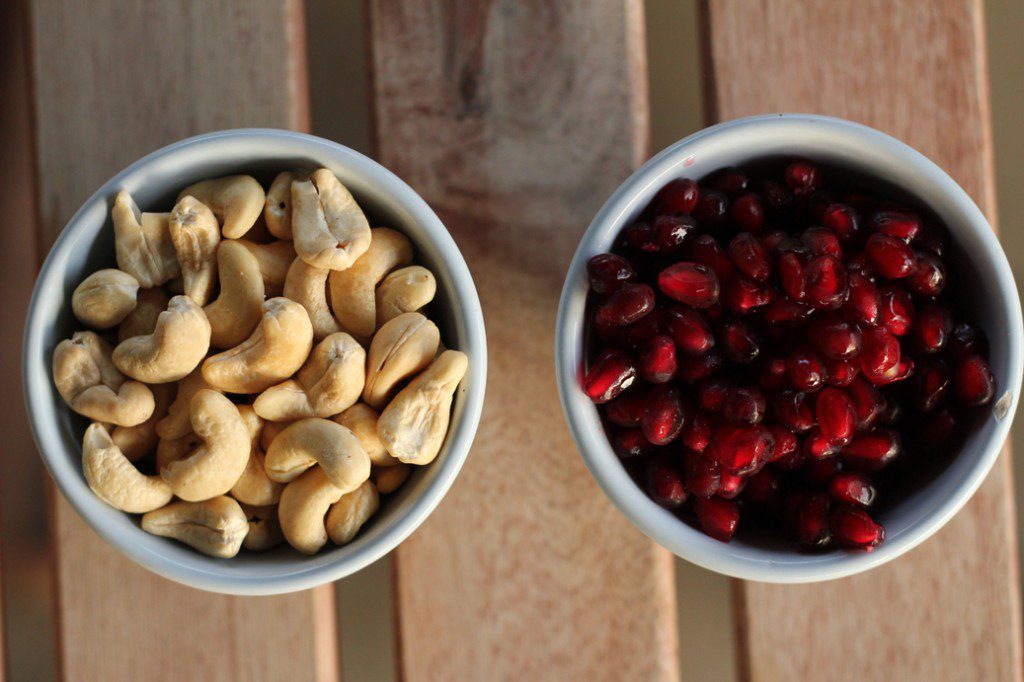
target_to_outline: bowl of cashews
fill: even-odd
[[[201,590],[262,596],[306,589],[347,576],[390,552],[421,524],[446,494],[467,458],[482,410],[486,379],[486,347],[483,315],[471,275],[457,246],[434,212],[408,185],[376,162],[342,145],[306,134],[270,129],[240,129],[201,135],[167,146],[137,161],[102,186],[73,216],[50,251],[36,282],[26,324],[23,364],[26,401],[37,446],[61,493],[100,536],[137,563],[167,578]]]

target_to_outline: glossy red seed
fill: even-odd
[[[822,224],[833,231],[841,241],[849,241],[858,233],[860,226],[860,218],[856,211],[848,205],[840,203],[833,203],[824,209],[821,218]]]
[[[701,383],[697,395],[700,408],[707,412],[715,414],[721,411],[723,407],[731,387],[730,383],[719,379],[710,379]]]
[[[913,379],[914,390],[913,394],[914,404],[918,410],[926,412],[935,409],[945,398],[949,394],[952,381],[949,367],[942,361],[933,361],[921,365],[916,372]]]
[[[744,231],[755,233],[759,232],[763,229],[765,221],[765,211],[760,196],[755,193],[747,193],[737,198],[733,203],[730,210],[730,214],[735,223]]]
[[[908,334],[912,329],[915,318],[915,308],[910,294],[904,290],[888,286],[880,290],[881,299],[880,316],[880,323],[887,327],[891,333],[898,337]]]
[[[968,323],[962,322],[955,325],[948,343],[949,351],[953,358],[962,359],[970,355],[976,354],[985,355],[987,351],[987,341],[982,331]]]
[[[830,527],[834,542],[842,547],[861,549],[869,551],[880,544],[884,539],[885,535],[883,527],[875,522],[862,510],[855,507],[843,505],[838,507],[831,512],[829,519]]]
[[[729,203],[725,194],[717,190],[702,190],[698,198],[697,204],[692,213],[702,227],[712,227],[720,223],[726,217],[729,207]]]
[[[713,432],[712,443],[715,455],[722,466],[737,475],[746,475],[761,468],[771,457],[774,451],[774,440],[769,430],[761,424],[756,424],[739,426],[723,424]]]
[[[816,494],[807,498],[800,506],[796,516],[794,535],[798,543],[804,547],[813,549],[827,546],[831,541],[831,533],[828,514],[831,506],[831,499],[825,494]]]
[[[825,488],[830,480],[835,476],[842,471],[843,465],[842,461],[833,453],[820,458],[814,459],[808,458],[805,463],[800,473],[807,484],[816,490]]]
[[[859,272],[852,272],[849,276],[849,296],[841,309],[843,315],[852,322],[864,325],[873,325],[879,323],[881,303],[880,296],[877,288],[869,279]]]
[[[677,368],[677,360],[675,344],[670,336],[660,335],[654,337],[641,347],[637,360],[637,366],[640,377],[646,381],[656,384],[662,384],[671,380],[675,375]]]
[[[619,255],[608,253],[604,253],[592,257],[587,264],[587,270],[591,289],[599,294],[608,294],[616,290],[623,284],[635,279],[635,272],[631,264]]]
[[[625,283],[616,290],[598,307],[597,318],[600,323],[616,326],[624,326],[634,323],[649,313],[654,308],[655,298],[653,289],[646,284],[630,283]]]
[[[829,483],[829,493],[836,502],[865,507],[871,507],[877,495],[876,489],[869,479],[862,474],[854,472],[838,473]]]
[[[718,353],[713,350],[703,355],[699,356],[684,355],[680,359],[677,379],[684,383],[696,383],[710,376],[721,366],[722,358]]]
[[[853,404],[857,421],[857,428],[862,429],[869,428],[887,408],[887,402],[882,394],[873,386],[861,378],[853,380],[846,389],[846,393]]]
[[[712,538],[728,543],[732,538],[738,525],[740,512],[736,502],[718,497],[713,497],[708,499],[699,498],[694,500],[693,507],[694,511],[702,530]]]
[[[790,390],[786,390],[777,394],[773,402],[774,413],[779,422],[789,429],[797,433],[803,433],[811,429],[815,422],[815,417],[811,401],[806,393]]]
[[[726,281],[734,275],[734,268],[731,261],[725,251],[710,234],[700,234],[686,247],[686,256],[694,262],[708,266],[714,270],[720,281]]]
[[[839,260],[831,256],[816,256],[810,260],[804,270],[806,302],[813,307],[824,309],[836,309],[846,302],[849,294],[848,274],[845,268]]]
[[[632,385],[636,381],[637,373],[635,362],[629,354],[620,350],[610,349],[601,353],[587,371],[583,383],[584,391],[593,402],[600,404],[610,401]]]
[[[923,306],[917,318],[914,330],[914,339],[918,349],[927,354],[937,353],[946,347],[953,332],[953,323],[952,316],[946,308],[933,303],[929,303]]]
[[[801,242],[815,255],[829,255],[837,259],[842,259],[843,255],[843,251],[837,236],[832,230],[824,227],[810,227],[801,234]]]
[[[843,390],[832,387],[826,387],[818,395],[816,401],[816,415],[821,433],[829,443],[842,445],[848,442],[852,436],[856,427],[857,418],[854,406],[850,398]]]
[[[826,358],[837,360],[844,360],[854,357],[860,352],[862,343],[860,331],[856,326],[835,315],[831,315],[815,319],[810,325],[808,331],[809,339],[818,351]]]
[[[921,228],[921,222],[919,217],[911,213],[892,211],[878,211],[871,215],[868,224],[870,230],[895,237],[909,243],[916,237]]]
[[[735,315],[743,315],[768,304],[775,298],[775,291],[768,286],[756,283],[741,277],[736,277],[725,284],[722,293],[722,300],[726,308]]]
[[[791,385],[798,391],[807,392],[812,392],[821,388],[825,379],[825,370],[820,358],[815,354],[807,350],[797,350],[789,355],[786,359],[786,372]]]
[[[681,474],[677,468],[661,457],[648,462],[646,468],[646,479],[649,496],[658,504],[669,509],[679,508],[687,499],[687,495]]]
[[[742,499],[746,502],[754,505],[763,506],[770,505],[778,501],[781,486],[778,475],[770,469],[766,468],[748,478],[742,492]]]
[[[605,405],[605,415],[612,424],[624,427],[635,427],[640,425],[642,417],[646,409],[646,391],[639,387],[634,388],[623,393]]]
[[[909,357],[903,356],[897,365],[876,377],[868,377],[875,385],[882,386],[904,380],[913,375],[915,367],[915,362]]]
[[[783,212],[793,201],[793,195],[785,184],[774,181],[764,181],[761,186],[761,197],[764,205],[769,212],[776,214]]]
[[[691,451],[685,453],[683,458],[684,468],[684,484],[688,492],[695,497],[710,498],[719,492],[722,476],[721,465],[715,460],[698,452]]]
[[[757,282],[765,282],[771,273],[771,261],[766,251],[758,238],[747,232],[740,232],[730,242],[728,246],[728,253],[736,269],[746,277]]]
[[[838,451],[838,446],[830,441],[822,432],[820,428],[815,425],[807,434],[804,438],[802,446],[803,454],[811,461],[819,460],[832,457]]]
[[[826,370],[826,384],[830,386],[843,387],[849,386],[859,374],[859,367],[855,360],[834,360],[827,358],[823,358],[823,362]]]
[[[788,382],[786,376],[786,364],[784,359],[780,358],[771,358],[764,363],[759,377],[759,382],[762,387],[768,391],[773,392],[777,392],[786,387]]]
[[[786,427],[776,423],[767,426],[773,437],[775,445],[773,453],[769,461],[776,461],[795,452],[799,445],[799,441],[796,435]]]
[[[650,454],[655,448],[647,439],[639,427],[619,430],[613,437],[612,442],[613,448],[620,458],[625,459],[636,459]]]
[[[727,359],[738,364],[748,364],[754,361],[760,355],[761,343],[758,335],[752,327],[742,319],[728,321],[721,330],[721,349]]]
[[[807,196],[821,186],[822,176],[819,168],[814,164],[804,161],[797,161],[788,165],[785,171],[785,181],[795,196]]]
[[[725,499],[734,499],[741,493],[746,484],[747,480],[745,477],[738,476],[727,471],[722,471],[720,487],[718,492],[718,496]]]
[[[697,308],[708,308],[718,301],[720,293],[720,285],[718,277],[713,269],[704,264],[689,262],[680,262],[665,269],[658,275],[658,284],[661,291],[673,299]]]
[[[766,400],[763,392],[755,387],[736,387],[728,390],[722,409],[723,418],[732,423],[739,425],[760,423],[763,419],[766,408]]]
[[[798,254],[791,252],[784,252],[779,255],[778,264],[779,277],[783,291],[794,301],[800,302],[806,299],[806,287],[803,261]]]
[[[670,386],[658,385],[651,389],[647,397],[647,408],[641,420],[641,427],[645,436],[652,444],[661,446],[669,443],[677,439],[685,426],[686,410],[679,390]]]
[[[809,306],[793,301],[787,297],[778,297],[773,301],[759,310],[761,318],[769,325],[783,327],[792,327],[801,325],[812,315],[813,311]]]
[[[638,321],[623,328],[619,327],[621,344],[637,350],[648,343],[653,338],[668,331],[666,319],[667,315],[665,308],[656,306],[652,311]]]
[[[710,180],[709,185],[714,189],[722,192],[731,197],[736,197],[748,189],[749,179],[746,173],[742,170],[735,167],[729,167],[716,172],[714,176]]]
[[[901,451],[901,442],[897,433],[889,429],[874,429],[876,430],[858,432],[848,444],[841,449],[840,453],[844,460],[855,466],[869,470],[874,470],[884,467],[899,455]]]
[[[955,390],[957,399],[961,404],[969,406],[977,406],[989,403],[993,398],[995,390],[994,378],[988,363],[981,355],[969,355],[959,361],[955,371]]]
[[[924,297],[935,297],[944,289],[946,281],[946,271],[945,266],[941,259],[933,253],[925,252],[917,252],[914,272],[905,280],[906,288]]]
[[[654,253],[658,251],[658,246],[652,241],[652,229],[650,224],[643,222],[637,222],[626,227],[623,232],[623,238],[627,247],[636,251]]]
[[[688,236],[697,229],[696,221],[688,215],[677,213],[656,216],[652,224],[651,241],[657,246],[660,253],[665,254],[672,254],[678,252]]]
[[[679,213],[690,214],[696,206],[699,194],[698,184],[690,179],[677,179],[668,183],[659,191],[654,200],[657,213]]]
[[[711,433],[711,426],[709,418],[702,413],[696,413],[688,422],[680,438],[681,442],[689,449],[699,452],[704,452],[707,447]]]
[[[817,190],[810,195],[807,200],[806,205],[807,214],[812,221],[820,224],[828,208],[837,202],[837,197],[834,192],[827,190]]]
[[[864,376],[873,383],[879,383],[886,374],[898,366],[901,358],[901,349],[898,339],[887,329],[880,327],[868,327],[862,330],[862,350],[858,357],[861,370]]]
[[[673,307],[668,310],[667,317],[667,328],[673,338],[678,349],[682,353],[692,355],[703,355],[712,349],[715,344],[715,338],[710,327],[702,314],[696,310],[680,307]]]
[[[911,275],[914,271],[916,260],[915,254],[909,245],[897,238],[889,235],[875,233],[869,238],[865,247],[865,252],[871,266],[879,275],[890,280],[903,278]]]

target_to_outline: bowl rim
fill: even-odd
[[[580,242],[568,270],[559,305],[555,339],[555,372],[562,408],[576,447],[600,488],[640,531],[679,557],[710,570],[736,578],[776,583],[803,583],[847,577],[878,566],[903,554],[933,535],[962,508],[978,488],[997,459],[1008,434],[1020,393],[1024,331],[1017,289],[1005,255],[985,216],[963,189],[944,170],[912,147],[874,128],[840,118],[802,113],[775,113],[738,118],[707,127],[671,145],[647,161],[615,190],[594,218]],[[579,387],[581,367],[573,366],[582,334],[587,285],[586,261],[599,251],[592,246],[617,230],[635,209],[636,196],[665,181],[664,172],[684,161],[693,143],[739,131],[765,133],[781,123],[812,123],[818,130],[857,136],[921,169],[931,183],[954,197],[965,222],[997,265],[992,275],[1003,295],[1000,302],[1012,329],[1007,329],[1009,353],[1008,383],[1001,393],[1011,395],[1008,416],[1001,418],[954,494],[932,509],[897,538],[888,539],[872,552],[838,551],[821,555],[793,553],[794,560],[783,563],[751,556],[751,549],[717,541],[684,523],[649,499],[629,476],[608,444],[595,408]]]
[[[88,525],[118,551],[143,567],[181,584],[212,592],[239,595],[275,595],[307,589],[338,580],[369,565],[394,549],[421,525],[445,496],[467,459],[481,418],[486,386],[487,350],[484,318],[476,287],[464,258],[450,233],[426,201],[399,177],[373,159],[339,143],[306,133],[270,128],[239,128],[210,132],[182,139],[144,155],[113,176],[90,195],[64,226],[38,272],[27,311],[22,349],[22,378],[25,403],[36,448],[59,490]],[[63,447],[58,428],[50,421],[50,401],[55,390],[50,380],[45,387],[37,384],[41,362],[31,349],[43,346],[44,331],[51,322],[40,318],[39,300],[46,283],[60,275],[64,257],[73,251],[76,232],[85,228],[84,214],[96,201],[110,198],[125,182],[168,154],[214,147],[226,140],[293,144],[296,154],[322,153],[331,164],[348,167],[388,197],[418,224],[436,249],[437,259],[449,275],[455,295],[455,309],[460,309],[466,333],[464,352],[469,356],[469,370],[459,391],[465,395],[462,415],[449,426],[445,457],[434,464],[439,471],[420,494],[403,507],[402,512],[375,541],[323,564],[296,568],[289,561],[278,574],[234,575],[206,570],[198,562],[207,558],[196,554],[197,564],[172,558],[134,542],[135,533],[123,533],[94,518],[96,503],[109,510],[90,490],[76,461]],[[49,378],[50,367],[40,369]]]

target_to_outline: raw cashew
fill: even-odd
[[[82,463],[84,475],[91,489],[104,502],[117,509],[131,513],[143,513],[162,507],[172,499],[172,492],[169,486],[157,476],[147,476],[138,471],[111,439],[109,434],[102,424],[92,423],[84,434]]]
[[[192,398],[199,390],[211,388],[203,378],[201,370],[197,369],[177,383],[177,390],[174,401],[169,406],[167,415],[158,422],[156,426],[157,435],[162,439],[177,439],[187,435],[192,431],[189,419],[189,409]]]
[[[419,313],[413,312],[400,315],[383,326],[374,336],[368,352],[367,375],[363,396],[364,402],[378,410],[386,405],[396,386],[402,381],[420,372],[433,361],[440,339],[440,333],[435,324]]]
[[[216,254],[220,236],[216,218],[209,208],[194,197],[185,195],[180,199],[172,211],[169,228],[183,277],[185,294],[201,306],[205,305],[212,295],[216,284],[217,265]]]
[[[133,426],[116,426],[111,433],[111,438],[128,460],[134,462],[153,452],[159,440],[156,430],[156,424],[165,416],[174,397],[175,389],[174,384],[157,384],[149,387],[154,397],[155,406],[152,415],[143,423]]]
[[[290,421],[310,417],[329,417],[337,414],[353,405],[362,393],[365,377],[366,352],[352,337],[340,332],[328,336],[316,346],[303,366],[294,378],[267,389],[254,402],[255,412],[265,419],[272,421]]]
[[[256,257],[236,241],[225,240],[218,246],[216,255],[220,284],[219,297],[203,309],[211,325],[211,346],[218,348],[229,348],[239,344],[251,335],[260,321],[264,299],[264,285]]]
[[[263,551],[271,548],[283,542],[284,538],[278,518],[278,510],[276,505],[262,506],[249,505],[240,502],[240,505],[248,520],[249,530],[243,542],[243,547],[251,551]]]
[[[404,235],[388,228],[373,228],[370,247],[349,269],[332,271],[330,275],[331,302],[334,314],[343,329],[362,342],[368,341],[377,328],[375,289],[379,281],[394,268],[411,262],[413,253],[411,241]]]
[[[315,554],[328,541],[328,535],[325,525],[325,516],[332,505],[340,500],[345,491],[335,486],[327,476],[322,468],[318,466],[310,469],[288,484],[282,494],[278,509],[279,520],[285,538],[295,549],[308,554]]]
[[[261,432],[259,441],[262,451],[266,453],[274,439],[286,428],[290,425],[290,422],[277,422],[269,421],[264,423],[264,426]]]
[[[286,171],[278,174],[275,178],[267,191],[264,212],[265,221],[270,232],[279,239],[292,240],[292,228],[291,224],[292,216],[292,182],[299,176],[292,172]]]
[[[281,297],[269,299],[263,303],[263,316],[257,328],[247,340],[231,349],[210,357],[203,363],[203,376],[210,385],[222,391],[236,393],[258,393],[289,377],[299,369],[308,357],[312,346],[313,330],[305,309],[297,303]]]
[[[273,297],[282,295],[288,269],[297,256],[291,241],[276,241],[265,244],[256,243],[249,240],[242,239],[237,241],[253,254],[257,259],[264,284],[266,296]]]
[[[111,348],[103,339],[93,332],[76,332],[71,339],[62,341],[54,351],[52,366],[55,385],[65,402],[76,412],[95,421],[123,426],[133,426],[145,422],[154,412],[154,398],[152,392],[145,384],[127,380],[111,361]]]
[[[380,494],[390,494],[402,486],[409,476],[411,472],[411,465],[399,462],[396,466],[392,466],[384,468],[374,467],[372,474],[372,478],[375,483]]]
[[[428,464],[438,455],[448,430],[453,394],[468,368],[468,358],[464,353],[457,351],[445,351],[435,361],[396,396],[382,413],[378,421],[378,434],[391,454],[403,462],[414,464]]]
[[[314,329],[314,339],[318,341],[331,334],[341,331],[341,327],[333,315],[327,301],[327,282],[329,270],[311,265],[296,257],[289,269],[285,281],[283,295],[288,298],[299,303],[306,309]]]
[[[231,558],[237,554],[249,529],[248,520],[239,503],[228,497],[221,496],[198,502],[178,501],[144,515],[141,523],[143,530],[154,535],[176,539],[207,555],[222,558]]]
[[[363,403],[357,403],[331,419],[337,423],[351,430],[359,440],[374,466],[388,467],[400,464],[398,460],[392,457],[387,451],[377,434],[377,422],[379,415],[374,409]]]
[[[353,540],[361,528],[379,508],[380,502],[378,491],[372,482],[366,481],[355,490],[344,495],[338,502],[331,506],[326,518],[326,527],[331,540],[337,545],[345,545]]]
[[[169,298],[162,288],[158,287],[138,290],[136,306],[118,326],[118,342],[123,341],[128,338],[150,334],[154,331],[158,317],[167,307]]]
[[[415,265],[396,270],[383,279],[376,289],[376,323],[378,328],[387,322],[403,313],[416,311],[429,303],[434,298],[436,291],[436,281],[433,274],[428,269]]]
[[[160,469],[160,475],[169,484],[176,495],[184,500],[195,501],[203,500],[227,493],[240,478],[248,462],[251,442],[248,430],[237,408],[228,398],[213,390],[205,389],[196,393],[190,404],[190,419],[193,431],[203,444],[195,448],[185,458],[168,463]]]
[[[203,439],[193,432],[190,425],[189,430],[184,436],[172,439],[160,439],[157,446],[155,461],[156,467],[158,472],[175,462],[182,460],[189,456],[194,450],[203,445]]]
[[[194,370],[204,358],[209,348],[211,327],[201,308],[188,296],[176,296],[170,300],[167,310],[158,315],[156,327],[151,335],[133,337],[121,342],[114,350],[112,358],[118,369],[135,379],[149,383],[163,383],[180,380]]]
[[[108,329],[121,323],[132,311],[136,306],[136,299],[139,288],[138,281],[131,275],[116,269],[104,269],[96,272],[86,278],[75,290],[72,296],[72,310],[77,319],[88,326],[97,329]]]
[[[242,474],[230,491],[231,495],[238,501],[257,506],[274,505],[279,501],[283,485],[269,479],[265,470],[264,454],[259,445],[260,438],[264,423],[250,405],[240,405],[238,410],[247,428],[250,438],[250,448],[248,461]]]
[[[295,179],[291,186],[292,206],[292,232],[295,249],[298,255],[311,265],[334,270],[342,270],[350,267],[370,246],[371,234],[367,218],[347,188],[328,169],[319,169],[309,179]]]
[[[263,210],[265,199],[264,190],[258,181],[247,175],[236,175],[198,182],[185,188],[178,196],[179,202],[183,197],[192,196],[209,208],[221,225],[221,230],[225,238],[237,239],[246,234],[252,227]]]
[[[275,438],[266,454],[265,464],[267,475],[273,480],[284,483],[292,481],[317,463],[333,484],[344,493],[351,492],[370,477],[370,459],[354,434],[346,428],[332,421],[316,418],[309,418],[294,423],[284,430]]]
[[[169,231],[169,213],[142,213],[128,192],[123,190],[116,196],[112,211],[112,221],[114,226],[116,259],[119,269],[133,276],[144,289],[161,285],[179,274],[180,268]]]

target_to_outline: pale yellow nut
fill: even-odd
[[[327,301],[327,282],[329,270],[310,265],[300,258],[296,258],[289,268],[285,282],[283,295],[303,306],[306,310],[314,330],[314,339],[318,341],[334,333],[341,331],[341,327],[333,315]]]
[[[264,212],[265,222],[270,233],[280,239],[292,240],[292,206],[291,191],[292,182],[301,175],[292,172],[286,171],[277,175],[267,191]]]
[[[292,422],[280,422],[266,421],[260,435],[260,445],[261,449],[265,454],[268,450],[273,441],[283,430],[289,426]]]
[[[151,335],[133,337],[121,342],[114,350],[112,358],[118,369],[132,378],[151,384],[176,381],[186,376],[196,368],[206,355],[210,341],[210,325],[201,308],[188,296],[176,296],[170,300],[167,309],[158,316],[156,327]]]
[[[156,472],[160,471],[173,463],[187,458],[190,454],[203,445],[203,439],[191,431],[191,424],[189,424],[189,431],[183,436],[172,439],[161,438],[158,442],[155,456]]]
[[[402,314],[385,324],[373,337],[367,357],[367,376],[363,396],[364,402],[378,410],[385,406],[399,383],[423,370],[434,359],[441,336],[436,325],[421,314],[413,312]]]
[[[314,554],[328,542],[328,535],[325,525],[325,517],[331,505],[339,501],[345,492],[333,484],[321,467],[317,466],[308,470],[285,487],[278,508],[279,521],[286,540],[298,551],[308,554]]]
[[[139,290],[134,308],[118,326],[118,341],[120,342],[135,336],[141,336],[150,334],[154,331],[158,317],[167,307],[169,300],[167,293],[159,287]]]
[[[144,513],[163,506],[171,500],[172,492],[169,486],[157,476],[147,476],[138,471],[112,440],[104,425],[94,423],[87,428],[84,436],[82,463],[84,475],[89,486],[102,501],[119,510],[131,513]]]
[[[285,298],[278,297],[267,300],[263,305],[263,315],[257,328],[247,340],[231,349],[207,358],[203,364],[203,376],[210,385],[219,390],[234,393],[258,393],[291,376],[303,365],[312,348],[313,332],[308,315],[302,306]]]
[[[160,475],[171,487],[175,495],[187,501],[199,501],[227,493],[236,483],[245,469],[249,459],[251,441],[245,424],[237,408],[228,398],[213,390],[205,389],[196,393],[190,404],[190,419],[193,432],[202,442],[184,457],[161,466]]]
[[[235,241],[225,240],[218,246],[216,255],[220,289],[218,298],[203,308],[211,327],[211,346],[215,348],[229,348],[238,345],[251,335],[262,317],[262,305],[264,301],[264,285],[257,259],[247,248]]]
[[[285,541],[278,518],[277,504],[261,506],[250,505],[240,502],[240,505],[248,520],[249,530],[243,542],[243,548],[252,551],[263,551],[276,546]]]
[[[369,249],[348,269],[332,271],[329,278],[332,310],[342,328],[364,343],[372,337],[377,327],[375,290],[378,283],[394,268],[411,262],[413,253],[411,241],[404,235],[388,228],[374,228]]]
[[[135,462],[151,453],[155,450],[159,439],[156,429],[156,424],[166,415],[175,394],[175,384],[156,384],[149,387],[154,397],[155,407],[150,417],[142,423],[134,426],[116,426],[111,433],[111,438],[129,461]]]
[[[376,290],[376,323],[378,328],[401,314],[418,310],[432,301],[436,293],[436,281],[434,275],[427,269],[421,266],[415,265],[395,270],[381,281]]]
[[[335,486],[344,493],[353,490],[369,478],[371,466],[369,458],[359,441],[350,430],[332,421],[316,418],[310,418],[295,422],[281,432],[274,440],[266,453],[265,464],[267,475],[273,480],[284,483],[294,480],[311,467],[318,464]]]
[[[359,440],[374,466],[388,467],[400,464],[398,460],[392,457],[377,434],[377,423],[379,415],[376,410],[363,403],[357,403],[331,419],[351,430]]]
[[[213,294],[217,277],[217,264],[216,255],[220,237],[217,222],[212,211],[194,197],[186,195],[180,199],[172,211],[169,228],[183,277],[184,293],[201,306],[205,305]]]
[[[180,269],[169,231],[169,213],[142,213],[128,192],[123,190],[116,197],[111,213],[115,238],[115,251],[118,268],[134,277],[144,289],[159,286],[179,275]]]
[[[468,358],[464,353],[449,350],[441,354],[429,367],[416,377],[391,401],[378,420],[378,434],[392,455],[403,462],[421,465],[430,463],[439,453],[447,433],[454,391],[468,369]]]
[[[376,513],[380,505],[380,499],[377,489],[371,481],[366,481],[356,489],[346,494],[336,503],[331,506],[326,518],[326,527],[331,541],[338,545],[346,545],[354,539],[363,525]]]
[[[228,497],[221,496],[198,502],[178,501],[143,515],[141,523],[143,530],[154,535],[175,539],[207,555],[220,558],[230,558],[237,555],[249,530],[249,522],[239,503]]]
[[[167,415],[157,422],[156,429],[157,435],[162,439],[176,439],[184,437],[191,432],[189,413],[191,399],[199,390],[212,388],[202,377],[202,370],[198,368],[177,383],[177,390],[173,401],[168,408]]]
[[[232,497],[241,502],[257,506],[276,505],[280,498],[280,494],[283,489],[283,484],[271,480],[266,474],[264,460],[264,453],[260,446],[260,437],[265,423],[255,412],[251,406],[242,405],[237,407],[246,425],[250,438],[250,449],[249,458],[243,473],[230,491]]]
[[[108,329],[121,323],[132,311],[136,306],[139,285],[137,280],[129,274],[117,269],[102,269],[88,276],[74,291],[72,297],[72,309],[76,318],[84,324],[95,329]]]
[[[292,233],[294,246],[297,254],[311,265],[332,270],[342,270],[350,267],[370,247],[371,233],[366,217],[347,188],[328,169],[320,169],[307,179],[297,179],[292,182]]]
[[[249,175],[235,175],[198,182],[182,190],[178,197],[179,201],[186,196],[194,197],[208,207],[213,213],[221,226],[221,232],[225,238],[236,239],[246,234],[253,226],[263,210],[265,201],[265,193],[259,182]]]
[[[294,378],[268,388],[254,402],[255,411],[266,420],[277,422],[291,421],[309,417],[331,417],[350,407],[358,400],[363,389],[365,377],[366,351],[349,335],[341,332],[328,336],[315,347],[306,362]]]
[[[253,254],[257,259],[264,284],[265,293],[268,298],[282,295],[288,269],[297,256],[291,241],[279,241],[263,244],[242,239],[237,241]]]
[[[389,494],[399,489],[405,482],[408,478],[411,472],[411,465],[400,462],[395,466],[383,467],[374,467],[372,473],[372,478],[375,483],[380,494]]]
[[[55,385],[64,400],[72,410],[95,421],[123,426],[133,426],[143,423],[152,415],[155,405],[153,394],[145,384],[127,380],[111,360],[112,351],[109,345],[94,332],[76,332],[71,339],[62,341],[54,350],[52,368]]]
[[[268,244],[276,239],[273,234],[269,231],[264,217],[260,215],[251,229],[246,234],[244,238],[249,241],[264,244]],[[236,239],[235,241],[240,241]]]

